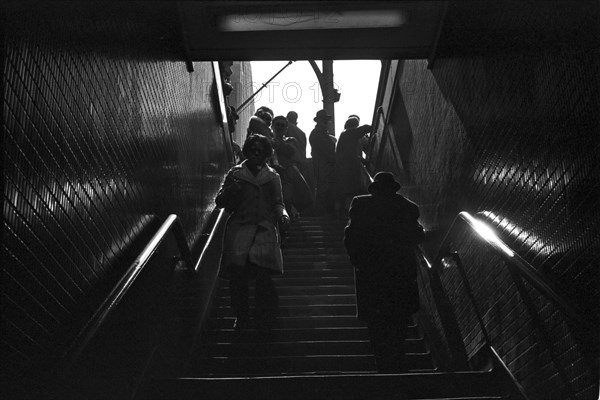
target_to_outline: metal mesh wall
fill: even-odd
[[[466,58],[438,59],[433,70],[428,70],[425,61],[406,61],[399,79],[401,95],[413,139],[408,159],[413,187],[404,188],[413,200],[427,206],[422,208],[422,221],[428,227],[445,232],[460,209],[477,213],[495,226],[503,239],[552,282],[561,295],[598,327],[598,255],[600,251],[599,211],[600,203],[600,113],[598,89],[599,53],[593,51],[565,53],[549,52]],[[518,376],[536,376],[526,383],[540,399],[550,398],[544,387],[535,387],[541,379],[556,379],[548,362],[535,360],[536,352],[530,350],[539,345],[532,328],[527,335],[517,329],[520,301],[514,302],[515,287],[500,274],[492,288],[505,287],[504,295],[496,299],[505,311],[503,319],[490,321],[490,330],[507,328],[501,336],[502,357],[519,359],[510,365]],[[582,377],[581,358],[569,380],[588,399],[590,388]],[[558,328],[556,347],[575,347],[575,337]],[[472,271],[473,286],[489,287],[487,268]],[[556,326],[556,315],[541,304],[538,312],[544,323]],[[477,332],[464,332],[467,348],[474,350],[481,339]],[[465,315],[460,317],[465,329],[473,328],[472,313],[465,309]],[[450,293],[462,291],[459,281],[446,281],[446,288]],[[542,377],[532,372],[540,368],[549,375]],[[482,295],[483,306],[489,306]]]
[[[211,63],[194,63],[194,73],[188,73],[182,59],[175,2],[154,3],[152,7],[133,2],[111,2],[99,4],[84,2],[19,2],[6,7],[3,85],[3,145],[2,320],[3,373],[14,374],[40,366],[39,360],[60,352],[69,341],[79,325],[97,306],[102,296],[128,265],[121,265],[124,255],[155,217],[174,213],[180,216],[190,244],[195,242],[213,204],[214,196],[228,167],[223,130],[220,124]]]

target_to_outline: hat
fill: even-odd
[[[357,128],[358,127],[360,122],[358,118],[355,116],[350,116],[347,120],[344,125],[344,129],[355,128]]]
[[[368,191],[373,194],[373,192],[382,192],[380,191],[389,192],[395,192],[399,190],[401,186],[395,179],[391,172],[378,172],[374,177],[373,181],[368,187]]]
[[[348,119],[353,118],[357,119],[360,123],[360,118],[359,116],[355,114],[352,114],[348,116]]]
[[[315,118],[313,119],[315,122],[322,121],[328,121],[332,119],[332,117],[328,114],[326,110],[322,109],[317,112]]]

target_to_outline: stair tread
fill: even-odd
[[[267,344],[256,331],[251,330],[240,333],[233,331],[234,318],[230,306],[229,289],[227,284],[222,284],[218,290],[211,316],[203,333],[201,345],[197,349],[192,368],[196,375],[217,377],[285,375],[346,374],[356,373],[375,374],[375,363],[366,323],[356,318],[356,305],[354,271],[342,243],[344,224],[327,222],[303,226],[304,220],[285,231],[285,245],[282,251],[284,259],[284,273],[273,278],[280,300],[279,314]],[[412,323],[408,330],[406,345],[408,361],[413,371],[434,371],[431,357],[416,325]],[[252,308],[254,300],[254,286],[251,282],[249,289],[249,300]]]
[[[218,290],[211,315],[202,334],[201,342],[191,359],[192,364],[185,378],[156,380],[151,383],[146,392],[152,399],[199,398],[239,399],[242,392],[247,399],[279,398],[291,400],[295,399],[330,400],[341,398],[365,398],[381,400],[395,398],[401,393],[406,400],[492,400],[501,398],[498,380],[492,372],[462,372],[448,373],[436,371],[426,343],[415,321],[410,324],[405,345],[410,372],[403,374],[378,374],[375,370],[375,361],[371,349],[368,329],[363,321],[357,319],[355,313],[356,305],[354,271],[343,245],[343,232],[346,222],[322,217],[304,216],[285,230],[282,250],[284,261],[284,275],[273,277],[280,299],[280,313],[267,343],[255,330],[234,333],[228,286],[223,284]],[[250,284],[250,304],[253,303],[254,288]]]
[[[203,396],[207,393],[218,393],[220,399],[238,399],[241,392],[245,398],[254,399],[270,398],[301,399],[329,399],[352,398],[386,399],[395,398],[397,393],[404,393],[403,399],[438,400],[490,400],[502,398],[498,381],[492,372],[462,372],[448,373],[432,371],[424,371],[417,373],[412,372],[401,374],[381,374],[369,372],[347,372],[320,374],[311,372],[292,375],[239,377],[188,377],[176,379],[164,379],[153,382],[151,397],[159,399],[176,398],[191,398]]]

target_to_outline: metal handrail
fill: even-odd
[[[449,240],[450,234],[458,220],[464,222],[485,241],[493,248],[505,257],[511,264],[515,266],[517,272],[544,295],[548,298],[572,320],[584,325],[586,324],[585,319],[558,294],[547,281],[545,277],[538,272],[534,267],[520,256],[498,237],[492,229],[484,222],[472,216],[470,213],[464,211],[459,213],[450,227],[446,236],[442,241],[440,248],[445,249]],[[438,261],[441,261],[443,254],[438,255]],[[434,264],[434,269],[438,266],[439,262]]]
[[[219,212],[213,227],[204,246],[202,251],[194,268],[194,271],[197,272],[201,269],[201,266],[207,263],[212,253],[210,251],[213,247],[218,236],[217,232],[222,232],[226,225],[230,214],[223,207]]]
[[[169,232],[173,232],[179,249],[181,253],[181,258],[185,263],[187,267],[191,266],[191,255],[181,223],[177,216],[172,214],[165,221],[142,251],[134,261],[124,275],[105,299],[77,336],[69,348],[62,357],[62,365],[61,372],[62,376],[66,376],[74,365],[81,354],[109,317],[120,303],[164,240]]]
[[[537,270],[502,241],[488,224],[463,211],[459,213],[451,225],[445,237],[442,241],[436,262],[433,266],[428,262],[428,266],[436,275],[444,262],[448,262],[447,257],[451,257],[465,287],[466,293],[472,305],[487,346],[496,355],[496,359],[501,362],[519,388],[522,395],[526,396],[523,390],[495,351],[473,292],[463,265],[457,252],[449,252],[447,246],[451,234],[457,222],[464,222],[489,245],[500,254],[509,264],[509,271],[513,277],[515,284],[523,288],[521,277],[525,279],[543,295],[553,303],[567,318],[580,327],[588,328],[592,325],[580,315],[560,296]],[[540,334],[539,338],[544,344],[549,352],[552,359],[558,369],[558,373],[568,391],[569,398],[575,399],[575,395],[571,384],[567,376],[565,368],[559,361],[558,355],[553,351],[551,342],[537,315],[533,310],[533,305],[529,297],[525,295],[523,299],[536,328]]]

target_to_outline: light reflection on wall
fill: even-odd
[[[543,242],[541,238],[532,233],[522,229],[507,219],[496,214],[490,211],[483,211],[476,214],[480,216],[483,216],[507,233],[516,240],[525,244],[532,250],[544,256],[548,256],[555,253],[556,249],[551,245]]]
[[[491,159],[482,160],[473,173],[473,182],[487,186],[491,185],[516,187],[537,192],[540,195],[547,196],[561,190],[563,185],[571,181],[573,177],[572,165],[566,165],[564,161],[540,160],[532,160],[526,161],[503,156],[499,161]]]
[[[514,257],[514,252],[502,242],[502,241],[496,234],[492,228],[485,223],[474,218],[469,214],[465,212],[460,214],[471,224],[478,234],[491,244],[501,250],[510,257]]]

